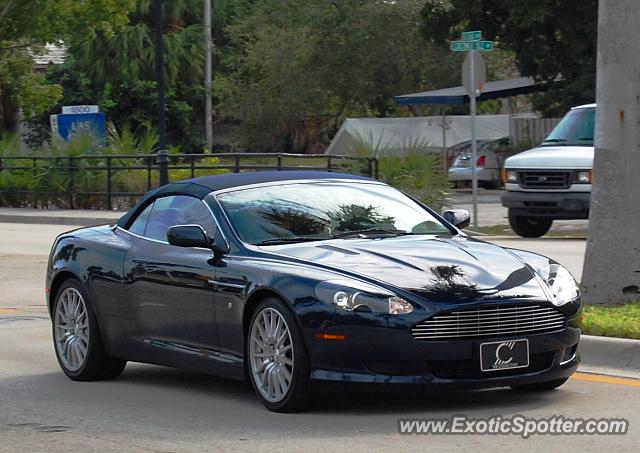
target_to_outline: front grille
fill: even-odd
[[[518,177],[519,183],[522,188],[533,189],[566,189],[570,187],[571,183],[571,172],[565,171],[523,171],[518,173]]]
[[[566,317],[562,313],[552,307],[536,305],[511,305],[502,307],[480,308],[453,312],[435,316],[417,325],[412,328],[412,335],[417,341],[464,338],[511,336],[521,334],[533,334],[560,330],[565,327]]]

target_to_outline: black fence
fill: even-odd
[[[7,206],[65,208],[89,208],[124,209],[135,203],[135,199],[151,189],[167,182],[223,173],[270,170],[284,171],[289,170],[319,170],[359,174],[378,179],[379,175],[378,159],[374,158],[318,154],[256,153],[184,154],[168,154],[161,152],[157,154],[114,155],[87,155],[56,157],[28,156],[0,157],[0,205]]]

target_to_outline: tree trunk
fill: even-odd
[[[594,184],[591,199],[589,234],[582,283],[586,303],[593,304],[608,304],[640,299],[640,63],[636,42],[629,38],[634,31],[640,29],[640,6],[637,0],[600,0],[598,20],[597,101],[594,172]]]

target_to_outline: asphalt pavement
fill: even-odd
[[[120,378],[110,382],[76,383],[65,377],[57,365],[52,347],[50,325],[44,305],[43,280],[49,247],[54,237],[72,226],[0,223],[0,404],[0,451],[228,451],[235,450],[272,451],[396,451],[400,450],[477,451],[532,451],[567,450],[571,451],[634,450],[640,443],[640,410],[637,405],[640,395],[640,381],[579,373],[559,390],[544,394],[517,393],[507,389],[467,392],[430,394],[414,389],[324,389],[315,400],[313,411],[292,415],[269,413],[257,400],[250,389],[243,383],[171,369],[130,363]],[[554,416],[589,418],[625,418],[631,424],[627,435],[595,436],[575,435],[565,436],[535,435],[527,439],[514,435],[438,435],[407,436],[398,434],[398,419],[407,417],[444,418],[456,414],[478,417],[523,415],[538,418]],[[580,268],[584,241],[568,239],[499,239],[501,245],[545,252],[570,267]]]

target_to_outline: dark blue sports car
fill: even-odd
[[[207,177],[173,183],[151,191],[114,225],[85,228],[66,233],[55,239],[48,264],[46,282],[56,353],[61,369],[73,380],[109,379],[120,375],[127,361],[152,363],[249,380],[262,402],[272,411],[300,411],[310,399],[311,381],[415,384],[467,388],[506,386],[528,390],[549,390],[562,385],[577,368],[581,302],[579,289],[569,272],[555,261],[537,254],[501,247],[469,237],[459,230],[470,223],[467,211],[451,210],[440,216],[418,201],[381,182],[357,176],[319,172],[258,172]]]

